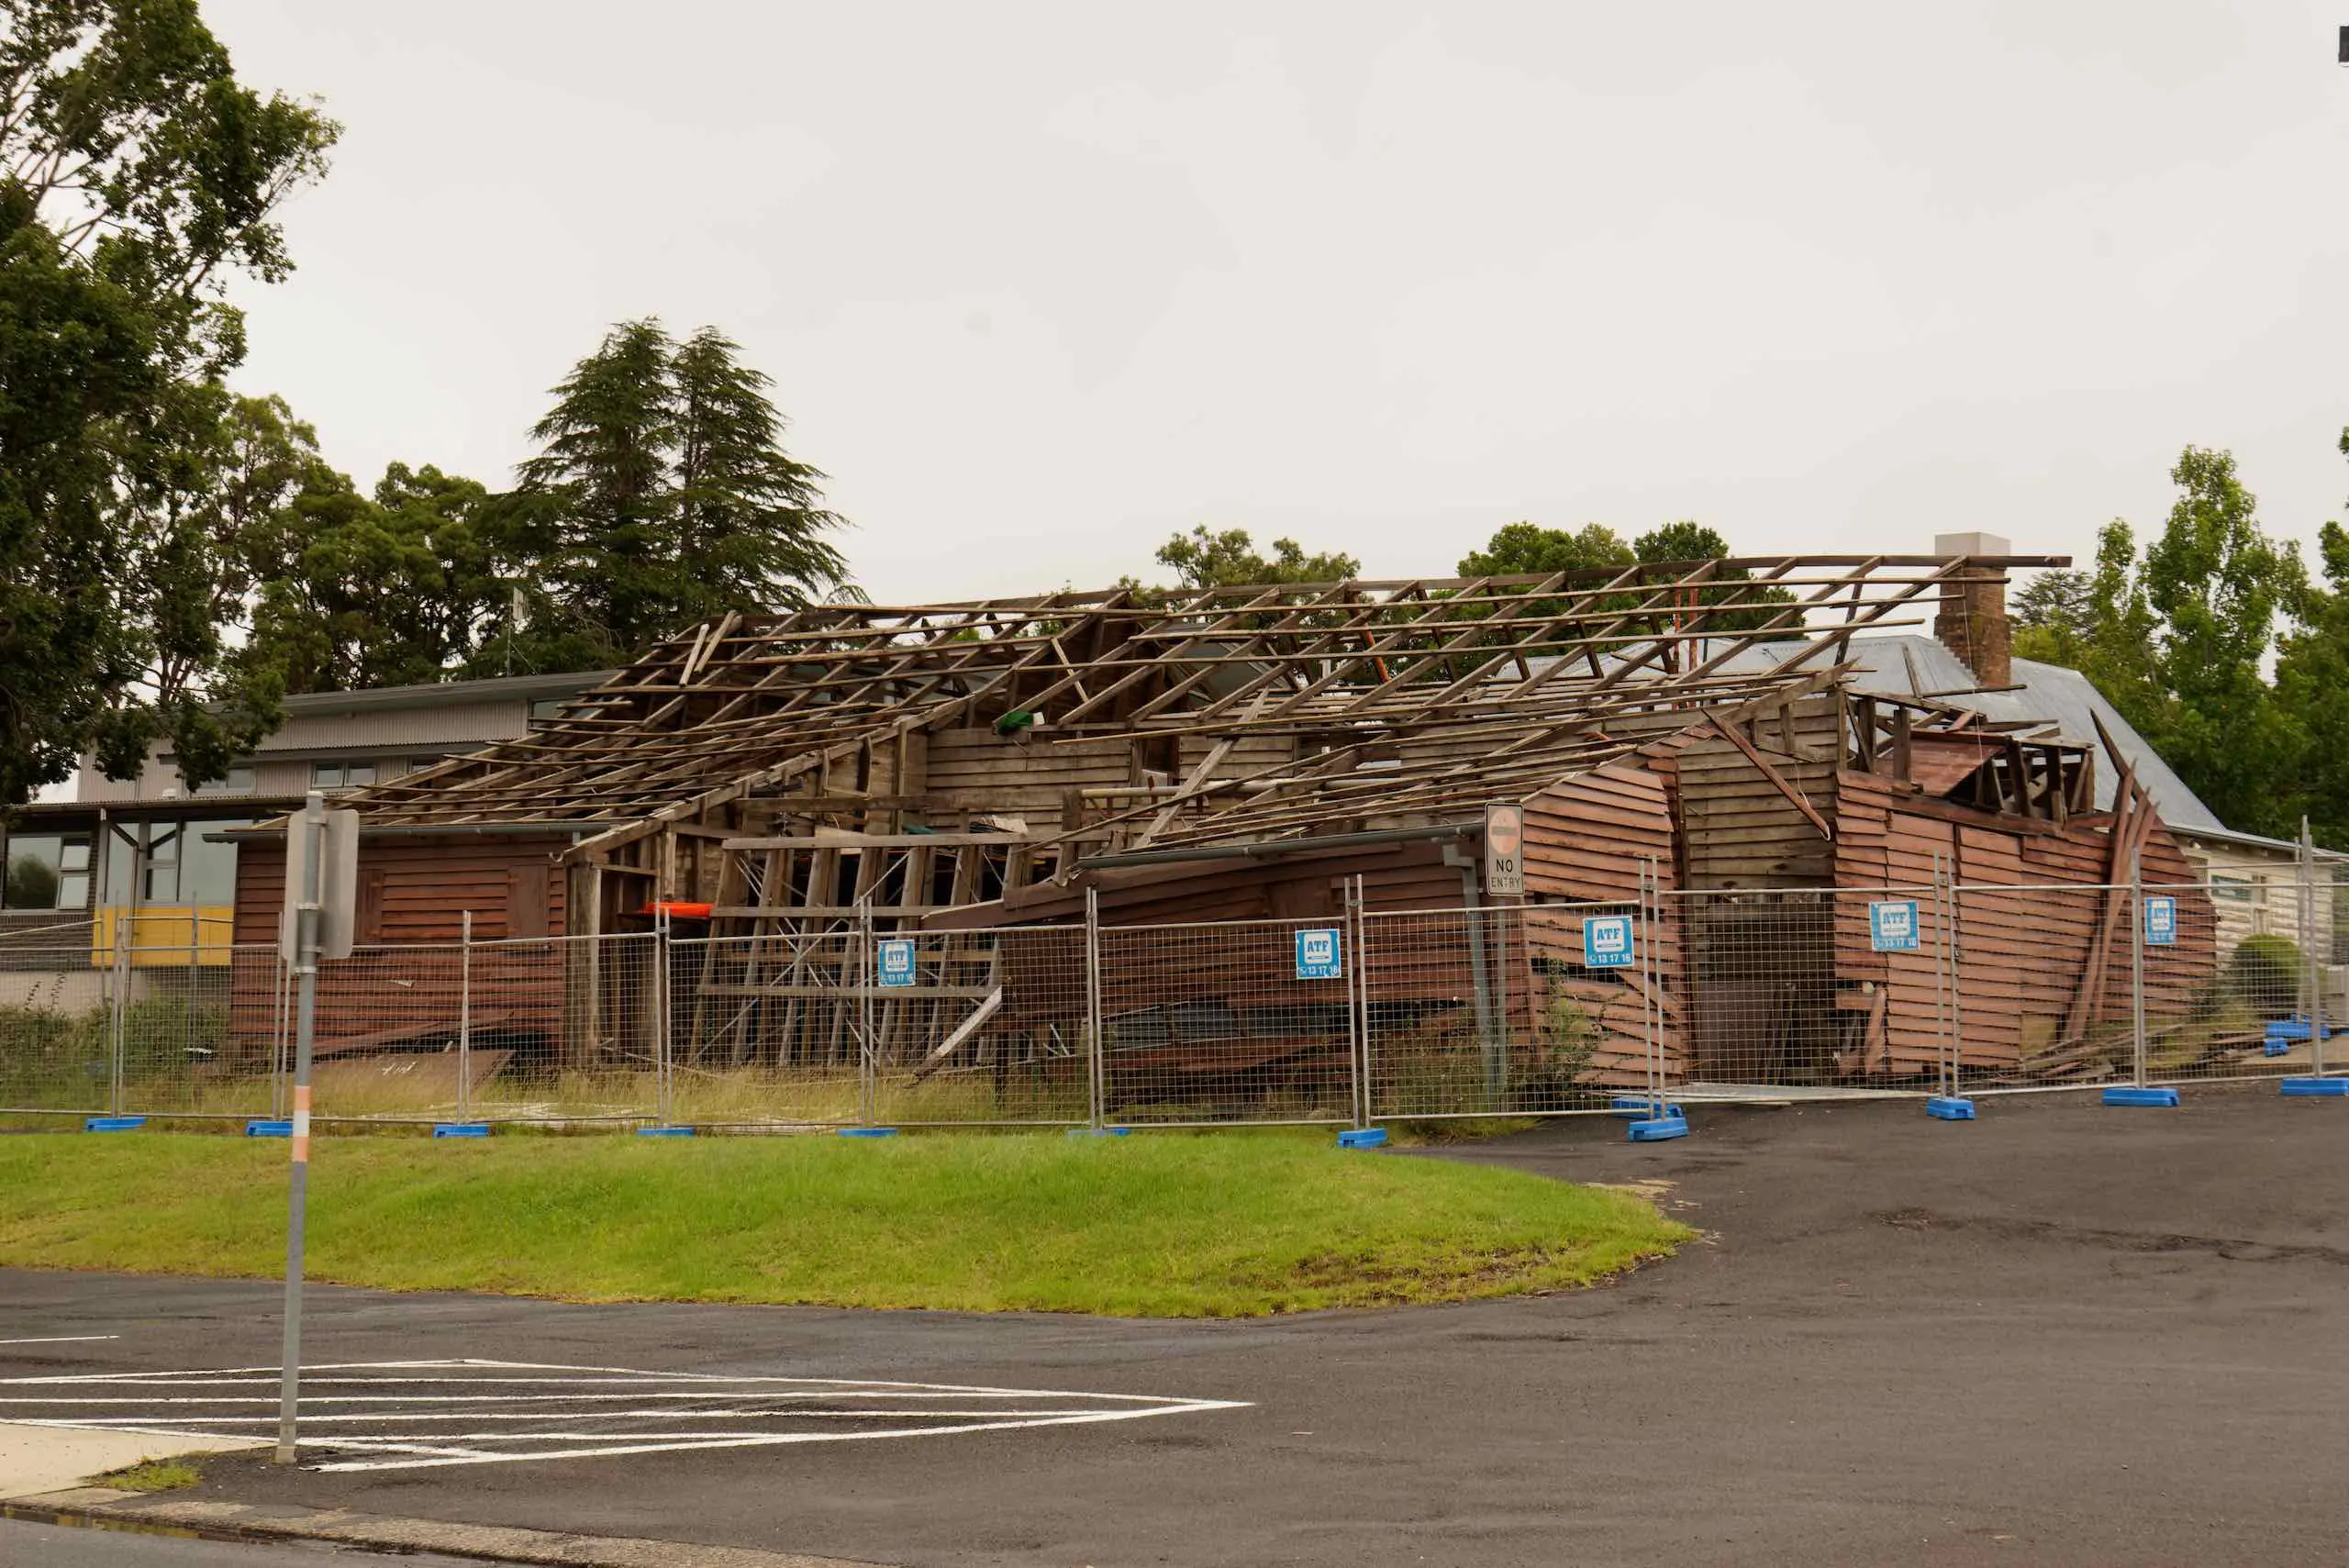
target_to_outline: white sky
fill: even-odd
[[[2182,444],[2232,447],[2273,531],[2307,539],[2349,493],[2343,458],[2349,73],[2332,64],[2341,6],[2129,3],[1213,6],[458,4],[213,0],[205,9],[249,82],[321,95],[347,128],[332,175],[288,210],[295,277],[252,290],[248,390],[283,392],[362,484],[395,458],[505,483],[554,381],[622,317],[721,326],[775,379],[794,454],[827,471],[857,578],[885,602],[1106,584],[1196,521],[1354,551],[1375,576],[1442,573],[1504,521],[1644,528],[1695,516],[1746,550],[1925,550],[1936,530],[1987,528],[2027,550],[2087,555],[2105,517],[2158,525]]]

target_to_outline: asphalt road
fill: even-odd
[[[2269,1088],[2195,1091],[2179,1110],[2110,1109],[2068,1095],[1993,1103],[1976,1124],[1933,1123],[1913,1104],[1699,1114],[1688,1141],[1630,1147],[1614,1123],[1577,1122],[1447,1154],[1587,1181],[1649,1182],[1709,1240],[1609,1287],[1550,1298],[1230,1324],[656,1306],[590,1307],[484,1298],[316,1290],[306,1344],[317,1362],[469,1357],[745,1376],[881,1379],[1247,1401],[1247,1408],[958,1435],[349,1473],[286,1473],[242,1455],[211,1464],[201,1495],[622,1536],[647,1536],[923,1565],[1193,1563],[2280,1563],[2349,1556],[2338,1472],[2349,1424],[2349,1104],[2282,1100]],[[0,1376],[265,1365],[275,1356],[275,1294],[268,1285],[0,1272],[4,1337],[117,1333],[111,1342],[0,1347]]]
[[[335,1564],[395,1563],[397,1568],[479,1568],[479,1562],[439,1556],[404,1554],[395,1559],[318,1543],[264,1545],[168,1537],[140,1532],[58,1527],[0,1520],[0,1565],[27,1568],[332,1568]]]

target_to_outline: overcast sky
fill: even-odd
[[[2332,64],[2340,5],[1995,4],[1135,6],[426,3],[365,6],[213,0],[205,8],[250,83],[318,95],[346,128],[332,174],[287,210],[295,277],[252,289],[247,390],[282,392],[362,484],[394,458],[507,483],[552,384],[620,317],[720,326],[774,379],[794,454],[826,470],[857,578],[885,602],[1097,584],[1141,569],[1167,533],[1200,521],[1358,553],[1372,575],[1442,573],[1501,522],[1609,523],[1628,536],[1675,516],[1710,522],[1743,550],[1924,550],[1936,531],[1983,528],[2032,550],[2087,554],[2105,517],[2158,525],[2181,445],[2232,447],[2273,531],[2302,539],[2343,509],[2349,73]]]

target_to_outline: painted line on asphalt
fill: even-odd
[[[106,1341],[119,1340],[119,1335],[81,1335],[77,1336],[60,1336],[0,1340],[0,1346]]]
[[[1102,1423],[1247,1407],[1243,1401],[900,1381],[678,1372],[467,1359],[330,1364],[304,1370],[301,1446],[321,1453],[315,1470],[358,1471],[516,1462],[948,1435]],[[155,1436],[217,1437],[274,1429],[273,1396],[230,1391],[276,1385],[276,1368],[248,1367],[0,1378],[0,1419]]]

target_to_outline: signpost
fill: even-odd
[[[2159,946],[2175,945],[2176,938],[2176,902],[2175,896],[2162,895],[2143,898],[2144,941],[2147,945]]]
[[[1635,962],[1636,953],[1632,917],[1629,916],[1591,916],[1583,920],[1584,961],[1586,967],[1598,969],[1630,968]]]
[[[1343,977],[1342,947],[1340,931],[1336,929],[1301,929],[1295,932],[1296,956],[1296,978],[1299,980],[1340,979]]]
[[[877,983],[881,987],[896,988],[912,987],[916,983],[916,941],[909,938],[883,939],[877,945]]]
[[[1484,845],[1485,892],[1491,896],[1523,896],[1523,807],[1514,804],[1495,804],[1485,807]]]
[[[291,1117],[289,1214],[279,1429],[274,1458],[282,1465],[295,1462],[302,1296],[317,962],[322,958],[348,958],[352,948],[359,814],[349,810],[328,811],[318,792],[311,791],[300,817],[288,822],[284,912],[281,924],[281,947],[297,980],[296,1037]]]
[[[1918,905],[1915,900],[1871,901],[1868,906],[1872,950],[1877,951],[1916,951],[1920,947]]]

